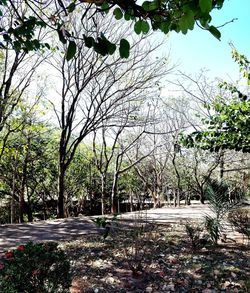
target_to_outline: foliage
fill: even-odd
[[[150,235],[145,233],[145,228],[141,222],[139,225],[135,226],[135,223],[132,229],[132,230],[127,233],[125,233],[125,237],[130,240],[124,248],[124,255],[133,277],[138,277],[143,271],[145,269],[143,263],[146,257],[147,252],[146,248],[146,244],[147,240],[151,238]]]
[[[220,38],[220,32],[216,27],[210,24],[212,19],[211,12],[215,9],[221,9],[225,0],[209,0],[173,1],[167,0],[161,1],[155,0],[151,1],[117,0],[101,0],[97,1],[93,0],[67,1],[63,0],[57,1],[48,8],[46,3],[34,1],[25,1],[25,8],[29,13],[25,14],[20,11],[22,5],[9,0],[4,0],[0,2],[0,15],[6,15],[6,10],[14,16],[13,22],[9,27],[2,24],[0,28],[3,36],[1,46],[10,45],[16,50],[32,51],[47,47],[50,48],[50,44],[39,40],[37,32],[42,31],[48,28],[57,33],[59,40],[66,46],[66,58],[68,61],[73,58],[77,50],[74,34],[69,30],[69,23],[71,23],[74,13],[81,14],[77,16],[84,23],[88,11],[92,11],[91,19],[95,20],[95,14],[102,14],[104,18],[110,11],[116,20],[123,20],[133,22],[135,34],[148,33],[150,29],[154,30],[158,30],[166,34],[170,31],[181,32],[184,34],[193,29],[196,22],[199,26],[208,31],[219,40]],[[116,51],[117,44],[111,43],[102,32],[96,39],[84,34],[83,39],[85,44],[88,48],[92,48],[101,55],[111,55]],[[121,39],[119,45],[120,56],[128,59],[130,46],[126,39]]]
[[[236,230],[237,231],[245,236],[250,240],[250,210],[246,208],[239,208],[241,209],[236,209],[230,212],[228,216],[228,220]]]
[[[64,293],[69,292],[69,288],[71,284],[71,279],[69,271],[70,267],[69,261],[67,260],[66,256],[62,250],[58,248],[56,243],[41,243],[37,244],[30,242],[25,245],[20,245],[14,250],[6,252],[0,264],[0,286],[3,291],[1,292],[16,293],[28,293],[32,292],[36,293],[40,292],[47,293]]]
[[[185,225],[185,230],[188,237],[189,238],[192,249],[195,250],[200,247],[201,243],[201,234],[203,230],[203,229],[202,225],[193,223],[191,222],[186,222]]]
[[[210,180],[209,184],[206,189],[206,196],[209,201],[209,207],[213,215],[205,215],[205,226],[209,234],[212,241],[215,245],[217,244],[222,232],[223,228],[223,222],[228,212],[234,208],[238,203],[230,203],[228,195],[228,187],[225,183],[214,180]]]
[[[25,195],[25,201],[24,205],[25,213],[29,210],[30,214],[37,212],[41,215],[41,204],[44,208],[45,203],[50,197],[51,201],[56,191],[56,160],[57,158],[55,154],[56,142],[55,134],[50,126],[41,121],[41,117],[37,117],[36,113],[29,111],[29,107],[25,104],[20,104],[16,109],[14,118],[10,119],[9,124],[12,130],[7,136],[7,140],[3,139],[0,145],[1,152],[0,169],[3,175],[0,179],[0,195],[4,198],[3,203],[9,203],[10,197],[13,199],[17,218],[12,218],[15,223],[20,213],[17,209],[21,196]],[[0,138],[6,137],[5,129],[0,133]],[[32,221],[32,214],[29,220]],[[40,218],[44,216],[39,215]]]
[[[222,224],[222,220],[220,218],[214,217],[207,215],[205,217],[205,225],[206,229],[209,234],[210,238],[214,245],[217,245],[219,239],[221,235],[221,232],[223,228]]]
[[[112,218],[108,218],[103,216],[101,217],[97,217],[93,219],[93,221],[96,225],[98,227],[107,228],[105,227],[109,226],[117,221],[117,216],[119,215],[115,214]]]
[[[230,149],[245,152],[250,152],[250,134],[249,130],[250,116],[250,100],[249,95],[245,93],[235,85],[224,82],[218,86],[225,91],[224,96],[218,96],[211,105],[205,106],[215,114],[208,119],[201,119],[206,129],[201,131],[196,131],[186,136],[181,136],[181,143],[188,147],[196,147],[212,151],[218,151],[221,149]],[[233,48],[232,54],[235,61],[239,64],[240,70],[247,83],[246,88],[246,93],[250,85],[250,63],[246,56],[240,54]],[[226,97],[226,93],[229,93],[230,98]]]

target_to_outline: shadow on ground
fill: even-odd
[[[86,217],[82,217],[80,218],[71,218],[65,219],[51,220],[40,222],[24,224],[18,224],[0,225],[0,252],[7,249],[14,247],[20,244],[24,244],[30,241],[44,241],[42,240],[51,241],[68,240],[73,239],[80,236],[88,234],[93,234],[98,233],[99,229],[97,229],[93,222]]]

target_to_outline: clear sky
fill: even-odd
[[[219,41],[208,32],[202,30],[197,27],[192,31],[190,31],[185,35],[175,33],[171,33],[166,45],[171,50],[170,57],[173,61],[179,63],[179,69],[187,73],[193,73],[198,72],[200,68],[205,68],[209,70],[209,74],[211,78],[218,77],[226,79],[230,77],[234,79],[239,76],[238,67],[231,57],[231,49],[228,43],[231,41],[241,54],[246,55],[250,60],[250,0],[225,0],[223,8],[214,12],[212,23],[215,26],[219,26],[235,18],[238,18],[232,23],[230,23],[220,28],[221,34],[222,34],[221,41]]]

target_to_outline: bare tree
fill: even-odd
[[[140,99],[144,96],[152,94],[152,88],[156,79],[161,77],[167,71],[165,66],[156,66],[157,62],[149,58],[149,55],[156,50],[157,46],[153,46],[148,43],[145,37],[141,37],[132,40],[131,55],[129,60],[120,59],[118,55],[107,57],[102,57],[91,50],[86,49],[82,41],[78,43],[79,49],[73,59],[69,62],[61,55],[52,64],[60,73],[62,78],[61,99],[60,111],[56,111],[61,131],[59,151],[58,205],[58,217],[64,217],[64,188],[66,171],[69,166],[80,143],[92,132],[102,127],[104,122],[107,127],[120,126],[119,117],[122,117],[123,105],[133,100]],[[110,33],[110,38],[119,39],[129,33],[129,27],[126,28],[113,25],[110,19],[108,23],[105,17],[105,22],[99,19],[90,26],[90,24],[83,29],[91,34]],[[73,28],[76,35],[81,35],[82,29],[82,24],[75,23]],[[113,27],[112,32],[109,27]]]

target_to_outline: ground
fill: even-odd
[[[200,292],[204,293],[223,292],[250,292],[250,268],[249,264],[250,252],[248,245],[240,244],[228,239],[226,243],[221,243],[216,247],[210,245],[193,250],[191,245],[183,230],[183,226],[166,224],[158,226],[154,224],[143,228],[144,232],[138,231],[138,227],[134,229],[116,229],[105,239],[99,236],[85,236],[84,238],[61,244],[70,257],[73,270],[74,279],[71,293],[88,292],[156,292]]]
[[[250,248],[245,240],[226,225],[224,242],[220,241],[218,246],[213,246],[208,242],[201,243],[194,249],[185,231],[185,224],[188,219],[201,224],[203,216],[209,212],[208,206],[196,205],[192,207],[154,209],[137,213],[128,213],[114,221],[108,235],[105,229],[97,229],[91,219],[86,217],[72,219],[51,221],[26,225],[11,225],[1,226],[0,237],[7,248],[27,240],[49,240],[58,241],[60,246],[64,249],[70,260],[73,278],[71,293],[132,292],[200,292],[204,293],[227,292],[250,292]]]

